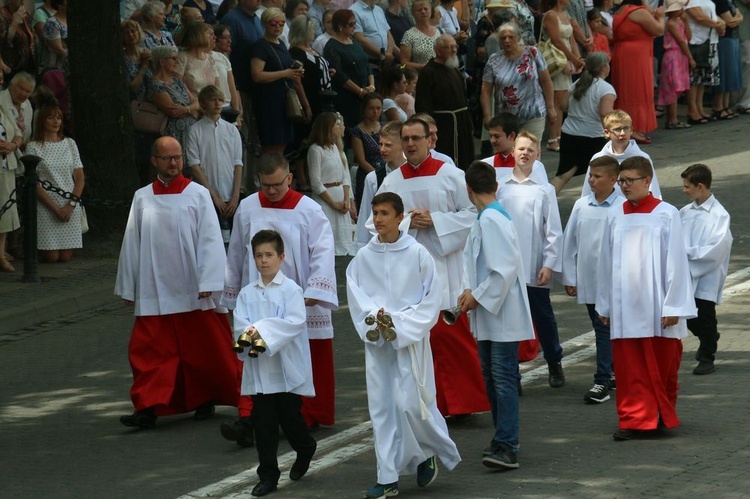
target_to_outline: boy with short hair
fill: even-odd
[[[253,343],[259,340],[265,341],[265,350],[259,351],[254,359],[249,356],[250,350],[237,354],[244,363],[241,395],[251,395],[253,401],[252,420],[255,431],[255,442],[259,456],[258,475],[261,481],[252,489],[252,496],[260,497],[276,490],[280,473],[276,456],[280,426],[297,456],[289,475],[291,480],[299,480],[306,473],[317,446],[300,411],[302,406],[301,396],[314,397],[310,351],[306,330],[306,313],[304,297],[300,287],[279,270],[285,257],[283,240],[278,232],[271,230],[260,230],[251,239],[253,256],[260,278],[242,288],[238,296],[234,313],[234,335],[236,341],[245,333]]]
[[[696,307],[698,312],[697,317],[687,321],[687,327],[701,342],[695,357],[699,364],[693,369],[693,374],[698,375],[710,374],[715,371],[714,362],[719,337],[715,307],[721,302],[723,286],[726,279],[732,243],[732,235],[730,229],[730,216],[711,192],[712,174],[708,166],[701,164],[695,164],[688,167],[681,175],[683,182],[683,191],[693,202],[680,210]]]
[[[239,204],[242,178],[242,139],[236,126],[222,119],[221,114],[225,97],[222,91],[214,85],[208,85],[202,89],[198,95],[199,103],[204,116],[190,127],[185,146],[189,168],[196,181],[208,189],[219,218],[225,245],[228,244],[234,214]]]
[[[642,151],[636,142],[631,137],[633,132],[632,127],[632,118],[623,110],[614,110],[606,115],[603,121],[605,135],[609,140],[601,151],[593,156],[592,160],[606,155],[615,158],[620,164],[628,158],[637,156],[646,158],[651,165],[652,170],[649,176],[652,180],[650,190],[656,198],[661,199],[662,197],[652,160],[648,154]],[[582,189],[581,197],[587,197],[591,192],[588,182],[589,171],[587,170]],[[619,194],[623,194],[618,183],[615,188]]]
[[[608,156],[603,156],[591,161],[589,167],[590,174],[588,181],[593,193],[576,201],[570,216],[564,234],[562,272],[562,281],[568,296],[575,297],[578,304],[585,304],[595,332],[596,356],[596,372],[593,385],[583,398],[586,403],[601,403],[610,399],[609,391],[613,389],[612,358],[609,327],[603,324],[595,310],[598,280],[598,264],[601,253],[602,240],[607,214],[612,207],[621,205],[626,199],[614,189],[619,171],[619,165],[616,159]]]
[[[548,384],[554,388],[563,387],[565,380],[562,365],[562,353],[556,320],[550,299],[553,272],[561,272],[562,230],[555,189],[550,183],[537,183],[532,175],[533,165],[539,150],[539,140],[535,135],[522,130],[516,138],[514,149],[515,166],[499,181],[498,200],[509,214],[518,234],[526,273],[524,277],[532,316],[549,370]]]
[[[494,155],[481,160],[495,168],[498,180],[504,176],[503,168],[513,168],[515,165],[515,160],[513,156],[513,152],[515,140],[520,130],[517,117],[513,114],[508,112],[502,112],[492,118],[488,124],[488,131],[491,145],[494,151]],[[532,175],[537,183],[541,184],[548,183],[548,177],[544,166],[540,161],[536,160],[533,164]]]
[[[426,113],[417,113],[412,116],[412,118],[426,122],[429,127],[429,151],[432,157],[445,163],[454,166],[456,166],[453,158],[436,150],[435,148],[438,138],[438,128],[435,119],[430,115]]]
[[[682,338],[688,334],[684,319],[695,317],[696,313],[680,216],[675,207],[654,197],[650,190],[652,166],[644,157],[632,157],[622,162],[618,181],[627,200],[609,210],[603,236],[599,270],[596,309],[603,324],[610,325],[614,369],[617,381],[616,402],[620,427],[612,436],[617,441],[636,439],[660,427],[670,429],[680,425],[676,410],[679,366],[682,352]]]
[[[519,342],[535,338],[526,290],[526,282],[518,235],[509,215],[502,209],[495,196],[497,186],[494,169],[484,162],[476,161],[468,167],[466,174],[467,191],[479,214],[473,226],[464,250],[464,290],[458,299],[458,304],[464,312],[470,311],[471,328],[477,341],[478,351],[494,424],[494,435],[482,461],[483,465],[491,468],[506,469],[518,469],[519,409],[519,396],[517,379]]]
[[[426,487],[434,481],[438,473],[436,455],[448,469],[452,469],[461,461],[454,442],[450,439],[445,421],[437,407],[435,378],[429,336],[430,329],[436,322],[441,306],[443,284],[435,270],[435,263],[428,250],[398,226],[404,218],[404,205],[400,196],[391,192],[382,192],[372,199],[372,217],[377,233],[357,254],[346,269],[348,302],[355,329],[365,344],[365,359],[368,405],[373,427],[377,464],[377,482],[364,496],[371,499],[397,496],[399,474],[417,472],[417,486]],[[377,323],[373,324],[368,318],[385,320],[388,315],[396,339],[384,335]]]

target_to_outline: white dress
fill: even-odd
[[[72,192],[74,185],[73,173],[75,169],[83,167],[76,144],[72,139],[66,138],[59,142],[46,142],[42,143],[33,141],[28,144],[26,154],[39,156],[43,160],[39,163],[38,172],[40,181],[46,180],[55,186],[68,192]],[[69,222],[62,222],[40,202],[38,202],[37,216],[38,232],[38,238],[37,249],[44,250],[74,249],[82,247],[81,220],[81,208],[78,204],[72,213]],[[64,206],[70,201],[48,190],[49,197],[59,208]]]

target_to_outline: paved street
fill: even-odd
[[[481,467],[481,451],[492,436],[490,416],[484,413],[448,424],[464,460],[452,474],[442,468],[438,479],[429,489],[418,489],[413,476],[399,482],[402,496],[418,498],[560,497],[596,498],[617,497],[747,497],[750,479],[746,471],[750,456],[747,433],[750,404],[745,384],[750,370],[750,337],[746,311],[750,302],[750,250],[746,247],[750,232],[750,182],[748,178],[750,117],[737,120],[679,131],[655,131],[654,145],[643,148],[653,157],[665,200],[679,207],[685,204],[679,173],[690,164],[703,161],[714,170],[714,191],[732,215],[734,246],[726,292],[732,297],[718,309],[721,333],[716,374],[702,377],[691,375],[697,343],[692,337],[685,340],[678,410],[683,426],[658,439],[614,443],[610,436],[617,426],[614,400],[590,407],[581,400],[592,381],[594,367],[587,314],[557,289],[552,297],[566,348],[566,386],[555,391],[546,385],[546,367],[539,360],[524,366],[524,394],[521,405],[521,469],[501,474]],[[132,411],[129,395],[131,376],[126,354],[133,314],[112,295],[116,265],[115,258],[100,256],[40,268],[41,285],[20,284],[21,261],[16,274],[0,274],[0,493],[7,498],[106,498],[247,497],[255,482],[256,450],[240,448],[220,438],[218,424],[235,416],[233,408],[220,407],[212,420],[197,422],[189,415],[160,418],[154,430],[138,432],[119,425],[118,416]],[[314,498],[320,497],[355,498],[375,482],[375,461],[367,415],[362,344],[352,330],[345,305],[334,315],[337,386],[337,424],[314,433],[320,450],[307,477],[291,484],[285,476],[293,457],[285,440],[281,441],[282,482],[279,491],[269,497]],[[583,181],[579,176],[560,194],[560,209],[565,221]],[[342,306],[345,302],[343,274],[348,259],[337,260]],[[556,172],[556,157],[546,151],[542,157],[550,174]]]

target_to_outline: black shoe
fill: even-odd
[[[485,456],[482,460],[482,464],[488,468],[499,469],[516,469],[520,467],[517,458],[517,454],[514,452],[507,446],[503,444],[498,444],[498,448],[496,452],[489,456]]]
[[[152,408],[151,408],[140,411],[137,411],[130,415],[125,415],[120,417],[121,424],[128,427],[137,427],[141,429],[149,429],[154,428],[157,417]]]
[[[640,436],[641,432],[636,430],[622,429],[618,429],[613,435],[613,439],[616,441],[625,441],[635,439]]]
[[[550,387],[554,388],[558,388],[564,386],[565,382],[565,378],[562,366],[560,362],[556,362],[548,364],[549,376],[548,380]]]
[[[609,390],[606,386],[598,384],[594,384],[590,390],[586,393],[584,397],[584,401],[591,404],[596,403],[602,403],[610,400]]]
[[[713,362],[705,361],[700,361],[698,365],[694,368],[693,373],[695,375],[705,375],[713,373],[715,371],[715,367]]]
[[[273,482],[269,481],[264,481],[262,480],[254,487],[251,493],[252,497],[259,497],[264,496],[277,490],[277,484]]]
[[[197,408],[194,414],[194,419],[200,421],[206,420],[212,417],[215,413],[215,405],[211,402],[204,404]]]
[[[496,453],[499,449],[501,444],[493,439],[490,443],[489,446],[484,449],[483,448],[482,455],[485,456],[490,456]]]
[[[254,447],[254,436],[252,423],[250,417],[244,417],[232,423],[223,422],[220,426],[220,431],[222,435],[226,440],[233,441],[242,447]]]
[[[314,447],[311,453],[305,455],[297,454],[297,457],[290,470],[289,477],[291,480],[296,481],[300,479],[305,475],[309,468],[312,459],[315,453],[317,446],[316,442]]]

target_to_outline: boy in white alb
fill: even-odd
[[[714,362],[719,336],[715,308],[721,301],[723,287],[727,274],[732,242],[732,235],[730,229],[730,216],[711,192],[712,174],[709,168],[702,164],[695,164],[687,168],[681,175],[685,193],[693,202],[680,210],[696,307],[698,312],[697,317],[687,321],[687,328],[700,339],[700,345],[696,354],[699,363],[692,372],[697,375],[709,374],[715,371]]]
[[[277,231],[261,230],[252,237],[253,258],[260,277],[242,288],[238,296],[234,313],[234,336],[236,341],[245,333],[253,343],[259,340],[265,341],[265,350],[255,352],[256,356],[250,358],[251,347],[237,355],[244,363],[241,394],[253,396],[252,416],[259,461],[257,471],[260,481],[251,492],[253,496],[260,497],[276,490],[280,473],[276,456],[280,426],[291,446],[297,453],[297,458],[291,468],[289,479],[298,480],[306,473],[317,446],[310,434],[301,412],[302,402],[301,396],[315,396],[310,350],[306,330],[306,309],[302,289],[279,270],[285,256],[283,240]]]
[[[662,197],[652,160],[648,154],[642,151],[635,141],[631,139],[632,133],[632,119],[625,111],[619,110],[615,110],[606,115],[603,121],[605,136],[610,140],[601,151],[593,156],[592,160],[605,155],[617,159],[620,164],[628,158],[637,156],[646,158],[652,166],[650,190],[656,198],[661,199]],[[589,170],[587,170],[582,189],[581,197],[588,196],[591,192],[588,182]],[[618,193],[622,194],[620,186],[616,184],[615,188]]]
[[[680,424],[676,411],[678,373],[682,352],[682,339],[688,334],[685,320],[696,315],[679,212],[671,205],[656,198],[649,190],[652,168],[648,159],[633,156],[621,163],[618,181],[627,200],[608,211],[599,263],[599,285],[597,290],[596,309],[602,323],[610,325],[614,369],[617,381],[616,402],[620,428],[612,436],[617,441],[639,438],[660,427],[671,429]]]
[[[548,366],[549,373],[548,382],[552,388],[563,387],[565,380],[562,365],[562,353],[556,320],[550,299],[553,272],[561,272],[562,237],[563,233],[554,187],[550,183],[538,184],[532,175],[533,164],[537,157],[539,146],[537,136],[523,130],[516,138],[514,152],[516,166],[499,182],[498,201],[509,214],[518,234],[525,271],[524,281],[526,285],[533,320]]]
[[[505,177],[507,172],[503,168],[513,168],[515,165],[515,160],[513,156],[514,145],[516,137],[520,131],[517,118],[514,114],[507,112],[503,112],[493,117],[488,124],[488,130],[491,144],[493,149],[494,155],[483,159],[482,161],[494,167],[496,172],[496,176],[498,180],[502,177]],[[548,177],[544,166],[540,161],[536,160],[533,166],[531,175],[537,184],[541,184],[548,183]]]
[[[602,237],[608,211],[611,207],[621,205],[626,199],[613,189],[619,173],[619,165],[616,159],[608,156],[603,156],[591,161],[589,168],[590,174],[588,179],[592,192],[589,196],[581,198],[576,202],[571,213],[564,233],[562,275],[563,285],[568,296],[575,297],[578,304],[585,304],[595,332],[596,356],[597,367],[593,385],[584,397],[584,401],[591,403],[601,403],[610,399],[609,390],[613,388],[612,357],[609,327],[601,323],[595,309],[598,280],[598,264],[601,252]]]
[[[404,206],[400,196],[391,192],[376,194],[372,201],[372,218],[378,234],[356,255],[347,268],[347,295],[351,315],[356,331],[365,343],[365,359],[368,405],[373,427],[377,464],[377,482],[364,496],[371,499],[397,496],[399,474],[417,472],[417,486],[426,487],[436,479],[438,471],[435,456],[439,457],[447,469],[453,469],[461,459],[455,445],[449,436],[446,423],[436,404],[436,389],[429,330],[436,322],[441,306],[443,284],[435,268],[435,263],[428,250],[407,233],[400,231],[398,226],[404,217]],[[389,314],[397,337],[389,343],[380,335],[373,341],[367,333],[376,326],[367,324],[366,317]]]

